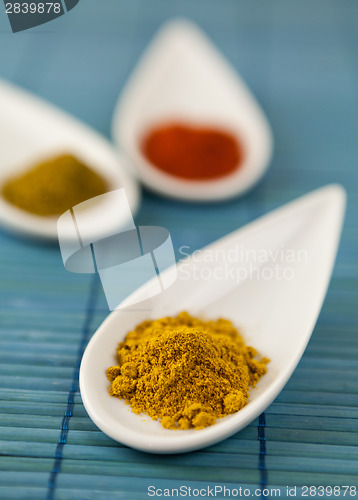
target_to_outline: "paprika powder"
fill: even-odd
[[[142,152],[152,165],[168,174],[183,179],[195,181],[207,181],[217,179],[231,174],[241,166],[244,158],[243,146],[233,134],[223,129],[207,126],[196,126],[179,122],[171,122],[153,128],[146,134],[142,143]]]

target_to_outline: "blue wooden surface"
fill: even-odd
[[[0,499],[61,499],[147,498],[147,486],[166,487],[215,485],[244,486],[253,491],[267,478],[268,487],[280,487],[284,497],[286,485],[356,485],[358,473],[358,337],[357,332],[358,266],[357,262],[358,164],[358,5],[357,1],[259,0],[129,0],[82,0],[75,9],[55,22],[13,36],[3,9],[0,13],[0,76],[27,88],[73,113],[108,137],[113,106],[127,76],[156,29],[169,17],[180,15],[198,21],[250,85],[270,119],[275,137],[275,152],[270,171],[255,189],[244,198],[217,205],[182,204],[146,193],[137,220],[139,224],[159,224],[170,229],[176,249],[185,244],[195,250],[264,213],[312,189],[330,182],[340,182],[348,191],[349,201],[342,242],[329,292],[309,347],[288,385],[265,414],[265,429],[256,421],[230,439],[202,451],[181,456],[163,457],[143,454],[117,444],[100,432],[85,414],[76,385],[76,367],[82,346],[107,314],[101,289],[88,301],[96,286],[89,276],[71,274],[64,270],[58,248],[33,245],[0,231]],[[76,393],[65,444],[58,443],[71,389]]]

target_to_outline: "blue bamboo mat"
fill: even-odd
[[[260,418],[232,438],[196,453],[166,457],[145,455],[115,443],[98,430],[86,415],[78,390],[78,366],[84,346],[107,313],[102,291],[93,277],[65,272],[57,247],[38,246],[0,233],[0,499],[146,499],[148,485],[162,488],[222,486],[247,488],[253,494],[258,487],[279,488],[282,497],[286,497],[286,486],[315,485],[357,485],[358,469],[358,283],[358,231],[358,84],[358,3],[354,0],[337,1],[281,0],[260,1],[228,0],[105,0],[82,0],[76,8],[59,20],[27,32],[12,35],[4,11],[0,11],[0,76],[21,85],[59,105],[108,136],[114,102],[136,60],[161,22],[177,14],[190,17],[204,28],[250,85],[269,117],[276,141],[272,168],[256,189],[241,199],[214,206],[199,206],[168,201],[145,192],[137,222],[141,224],[158,224],[170,229],[176,249],[187,244],[193,251],[303,193],[330,182],[341,182],[348,191],[349,201],[342,242],[328,295],[307,351],[284,391]]]

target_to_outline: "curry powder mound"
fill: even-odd
[[[109,390],[111,395],[124,399],[136,414],[145,413],[155,420],[160,420],[163,427],[170,429],[201,429],[215,423],[217,418],[221,418],[238,411],[246,405],[250,388],[255,386],[260,377],[266,373],[268,358],[255,359],[257,352],[253,347],[246,346],[242,338],[230,321],[223,319],[208,321],[195,318],[184,312],[175,317],[168,317],[152,321],[145,321],[128,333],[124,341],[119,344],[117,351],[118,365],[108,368],[107,376],[111,384]]]
[[[2,195],[8,202],[21,209],[40,216],[52,216],[59,215],[77,204],[94,197],[103,194],[108,191],[105,180],[75,157],[69,154],[65,154],[44,161],[34,166],[25,172],[8,180],[2,187]]]

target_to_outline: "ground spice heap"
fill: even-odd
[[[240,167],[244,158],[244,152],[241,142],[230,132],[223,129],[207,126],[196,126],[178,122],[156,126],[150,130],[144,138],[142,145],[142,150],[147,159],[157,168],[173,176],[194,181],[206,181],[216,179],[231,174]]]
[[[9,179],[2,187],[2,196],[9,202],[19,208],[31,213],[42,216],[51,216],[60,215],[70,208],[86,200],[104,193],[108,191],[106,181],[90,168],[70,154],[64,154],[39,163],[20,175]]]
[[[255,386],[260,377],[266,373],[267,358],[255,359],[257,352],[253,347],[246,346],[242,338],[230,321],[223,319],[212,321],[202,321],[184,312],[175,317],[169,317],[141,323],[132,331],[128,333],[124,341],[119,344],[117,352],[118,365],[108,368],[107,376],[110,383],[110,395],[125,399],[136,414],[145,413],[155,419],[160,420],[163,427],[171,429],[201,429],[215,423],[216,419],[221,418],[238,411],[246,405],[250,389]]]

